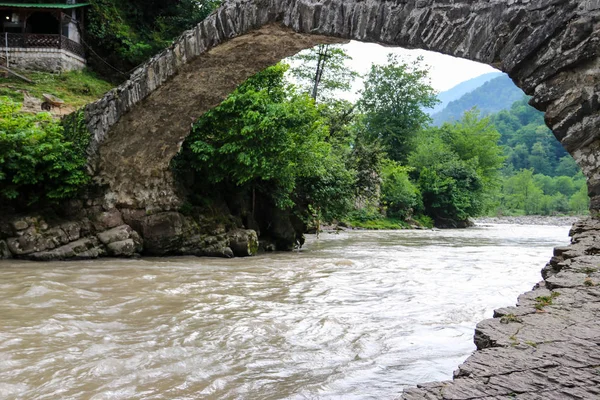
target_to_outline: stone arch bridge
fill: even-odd
[[[173,45],[136,70],[128,81],[85,108],[85,120],[92,136],[89,152],[89,166],[95,180],[106,189],[101,200],[89,200],[84,211],[89,218],[48,224],[33,217],[4,221],[0,214],[0,258],[12,256],[40,260],[133,255],[143,250],[145,254],[248,255],[250,239],[236,236],[241,232],[197,232],[198,225],[175,211],[181,201],[168,167],[190,130],[190,125],[203,113],[220,103],[237,85],[256,72],[303,49],[322,43],[337,43],[351,39],[388,45],[431,50],[492,65],[506,72],[532,98],[531,104],[545,112],[546,122],[587,175],[592,212],[600,212],[600,0],[230,0],[194,29],[185,33]],[[594,219],[574,225],[572,246],[555,249],[555,255],[542,273],[544,280],[534,290],[520,297],[519,306],[496,310],[496,317],[479,323],[475,335],[477,351],[456,372],[454,382],[433,383],[403,393],[404,399],[600,399],[600,285],[600,219]]]
[[[504,71],[528,94],[533,96],[531,104],[545,113],[547,123],[557,138],[581,166],[587,178],[593,210],[600,210],[600,60],[600,0],[229,0],[195,28],[186,32],[169,48],[151,59],[134,72],[126,82],[85,108],[86,123],[93,137],[89,149],[90,169],[97,182],[107,188],[104,200],[105,207],[163,210],[175,209],[180,202],[169,168],[169,162],[176,155],[192,124],[198,117],[220,103],[236,86],[255,73],[301,50],[323,43],[335,43],[353,40],[434,51],[488,64]]]

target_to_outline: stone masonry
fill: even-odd
[[[90,168],[97,183],[106,187],[105,207],[143,208],[151,211],[175,209],[181,203],[168,166],[197,118],[220,102],[239,84],[259,70],[299,51],[317,44],[354,40],[435,51],[492,65],[508,73],[518,86],[533,97],[530,103],[546,113],[546,121],[557,137],[583,168],[588,180],[593,211],[600,210],[600,142],[598,134],[600,123],[599,24],[600,0],[399,0],[229,0],[194,29],[186,32],[169,48],[154,57],[134,72],[129,80],[86,108],[86,119],[93,138],[89,148]]]

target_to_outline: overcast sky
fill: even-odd
[[[440,92],[446,91],[460,83],[481,75],[497,70],[487,65],[436,53],[422,50],[408,50],[400,48],[386,47],[374,44],[353,41],[343,46],[348,54],[353,58],[349,66],[361,74],[364,74],[368,72],[372,63],[383,64],[387,63],[387,56],[390,52],[401,56],[403,60],[410,61],[419,56],[424,56],[424,64],[430,66],[430,75],[432,87]],[[353,92],[363,87],[361,82],[356,82]],[[356,98],[356,94],[348,94],[347,97],[351,100]]]

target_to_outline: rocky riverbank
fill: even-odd
[[[541,225],[564,226],[572,225],[582,218],[582,216],[543,216],[532,215],[528,216],[513,216],[491,217],[481,217],[474,220],[475,224],[483,225],[488,224],[506,224],[529,225]]]
[[[446,400],[495,399],[529,399],[533,400],[600,399],[600,220],[588,218],[575,223],[570,231],[571,245],[554,249],[554,256],[542,271],[543,280],[530,291],[520,296],[517,305],[496,310],[494,318],[482,321],[476,327],[474,340],[478,350],[457,368],[452,381],[428,383],[405,391],[401,398],[407,400],[442,399]]]

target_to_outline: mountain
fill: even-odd
[[[507,75],[503,74],[487,82],[456,100],[452,101],[441,111],[431,115],[434,125],[440,125],[445,122],[451,122],[460,119],[465,111],[469,110],[476,106],[480,111],[482,116],[495,113],[505,109],[509,109],[514,102],[521,100],[524,94],[512,81]]]
[[[430,116],[443,110],[450,102],[458,99],[464,95],[476,89],[492,79],[502,76],[502,72],[491,72],[477,77],[461,83],[448,90],[441,93],[438,96],[440,103],[433,108],[425,110]]]

